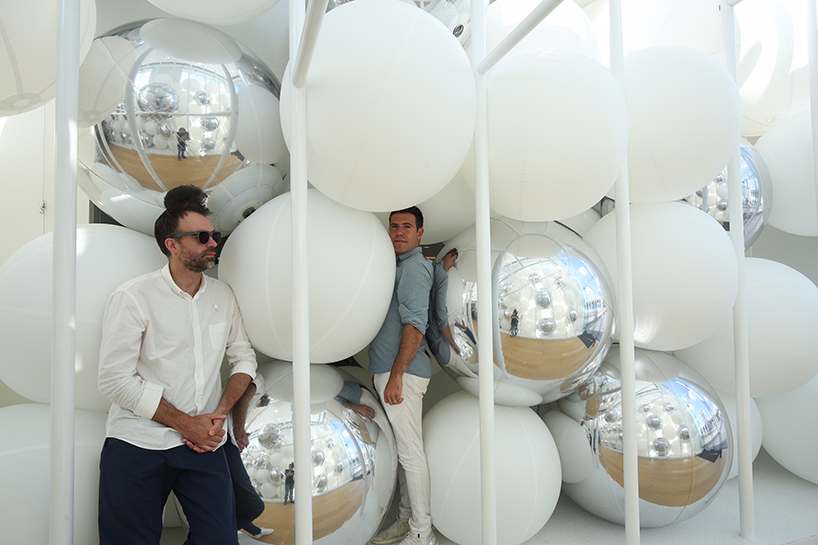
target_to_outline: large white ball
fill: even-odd
[[[745,262],[745,282],[751,395],[758,398],[778,395],[794,390],[818,375],[818,361],[812,341],[818,319],[818,287],[802,274],[787,266],[767,259],[747,258]],[[681,351],[676,354],[699,372],[718,390],[735,391],[732,314],[714,334],[697,345]]]
[[[634,326],[634,342],[637,347],[659,350],[675,350],[691,346],[711,336],[730,315],[737,291],[737,263],[729,236],[713,217],[685,203],[656,203],[631,206],[632,268]],[[600,254],[611,276],[613,293],[618,293],[618,273],[616,243],[616,212],[605,216],[591,228],[585,238]]]
[[[0,116],[14,115],[34,109],[56,97],[56,82],[58,3],[51,0],[33,0],[26,2],[3,2],[0,6]],[[80,4],[80,63],[87,53],[94,37],[96,21],[96,3],[91,0],[83,0]]]
[[[85,128],[97,124],[107,117],[121,102],[125,95],[125,91],[129,76],[128,72],[136,59],[136,51],[129,41],[123,38],[114,36],[99,37],[94,41],[80,68],[79,79],[79,126]]]
[[[595,59],[599,56],[597,45],[596,33],[589,18],[575,1],[561,2],[553,11],[511,50],[512,54],[526,50],[553,47],[558,47],[581,53]],[[535,0],[496,0],[488,5],[486,12],[486,50],[491,51],[516,28],[518,24],[540,4]]]
[[[683,198],[704,186],[724,168],[738,146],[742,121],[741,99],[736,85],[726,70],[715,60],[701,51],[681,46],[660,46],[640,50],[625,58],[625,91],[629,120],[628,166],[631,203],[670,201]]]
[[[794,72],[797,62],[795,58],[796,29],[806,31],[808,25],[804,24],[802,19],[792,19],[786,9],[780,2],[771,0],[758,0],[754,2],[737,4],[735,8],[736,23],[741,36],[738,60],[738,78],[742,100],[744,120],[742,134],[746,136],[759,136],[782,120],[796,112],[809,108],[807,79]]]
[[[249,21],[271,9],[279,0],[235,0],[227,3],[222,0],[198,0],[194,1],[164,0],[147,0],[153,5],[174,16],[207,24],[220,25],[233,25]]]
[[[0,442],[0,478],[6,498],[0,517],[4,543],[29,544],[44,544],[49,542],[49,500],[51,488],[50,467],[50,431],[51,425],[50,406],[39,404],[23,404],[0,408],[0,422],[3,432]],[[98,412],[75,410],[73,528],[73,543],[98,543],[98,506],[99,458],[105,435],[106,414]]]
[[[225,234],[230,233],[246,218],[265,203],[288,189],[288,185],[283,179],[281,172],[273,166],[255,164],[247,166],[235,172],[215,187],[208,197],[207,205],[213,215],[211,219],[215,228]]]
[[[813,157],[813,143],[810,111],[804,111],[785,119],[769,130],[756,142],[756,149],[760,152],[771,175],[776,202],[770,213],[769,224],[778,229],[792,234],[804,236],[818,236],[818,220],[816,214],[816,202]]]
[[[502,545],[515,545],[525,542],[538,532],[550,518],[559,497],[561,478],[559,455],[554,440],[542,420],[528,407],[495,406],[495,457],[497,514],[497,544]],[[481,526],[475,522],[475,514],[480,512],[479,408],[477,398],[465,392],[458,392],[442,400],[423,418],[423,437],[431,481],[430,497],[432,521],[437,530],[453,541],[463,545],[481,543]]]
[[[368,211],[386,211],[406,208],[428,199],[449,182],[458,170],[469,149],[475,124],[476,94],[472,70],[465,52],[447,28],[430,14],[406,3],[375,0],[358,0],[337,7],[326,15],[318,40],[306,84],[307,106],[308,169],[310,181],[325,194],[344,205]],[[292,66],[288,65],[282,89],[281,116],[284,135],[291,147],[289,108],[289,82]]]
[[[551,410],[541,417],[547,426],[556,444],[559,454],[563,482],[576,483],[583,481],[589,474],[594,462],[592,454],[588,446],[589,441],[584,427],[574,419],[556,410]]]
[[[334,202],[315,190],[309,190],[307,232],[309,269],[310,361],[317,364],[339,361],[356,353],[371,341],[380,329],[390,303],[395,277],[395,255],[387,233],[373,214],[351,209]],[[218,276],[231,285],[240,305],[245,326],[252,343],[256,349],[274,358],[291,361],[293,357],[292,342],[292,268],[290,192],[267,203],[240,224],[224,245]]]
[[[597,203],[612,186],[621,169],[627,152],[628,116],[624,98],[614,78],[601,64],[582,54],[558,49],[525,51],[503,59],[488,75],[489,171],[492,209],[505,216],[522,221],[547,221],[579,214]],[[468,183],[474,184],[474,161],[470,156],[463,165]]]
[[[0,344],[4,347],[0,360],[0,379],[21,395],[33,401],[49,404],[51,397],[50,387],[52,339],[52,319],[53,235],[49,233],[34,240],[19,250],[0,267]],[[104,306],[113,290],[127,280],[159,268],[166,262],[154,239],[118,226],[99,224],[78,226],[77,240],[76,327],[75,396],[76,408],[105,411],[112,404],[99,393],[97,383],[99,352]]]
[[[269,90],[260,86],[245,86],[237,92],[238,104],[242,114],[239,118],[235,138],[235,144],[246,158],[258,164],[263,165],[277,163],[288,153],[281,128],[279,99]]]
[[[798,476],[818,485],[818,466],[815,459],[815,453],[818,449],[818,411],[816,411],[816,399],[818,399],[818,377],[795,390],[786,394],[756,400],[763,422],[763,437],[762,444],[767,452],[783,467]]]
[[[750,423],[751,457],[754,461],[762,447],[763,429],[763,424],[762,417],[757,404],[753,398],[750,398]],[[718,395],[721,400],[731,426],[734,437],[738,438],[740,432],[738,428],[737,403],[735,394],[722,391],[718,391]],[[728,480],[738,476],[739,468],[738,457],[735,457],[727,478]]]

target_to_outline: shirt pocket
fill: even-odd
[[[209,335],[212,349],[217,350],[225,349],[227,333],[227,322],[221,322],[219,323],[209,325]]]

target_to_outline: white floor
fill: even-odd
[[[818,486],[795,476],[781,467],[762,449],[754,464],[754,545],[818,545]],[[706,510],[686,521],[665,528],[641,530],[640,540],[643,545],[688,545],[692,542],[698,545],[717,545],[746,544],[750,542],[740,535],[738,478],[725,483],[723,489]],[[545,528],[523,545],[580,544],[603,543],[610,545],[625,544],[624,527],[605,521],[587,513],[563,495]],[[163,534],[162,545],[181,545],[186,537],[180,528],[167,528]],[[451,541],[438,533],[439,545],[454,545]],[[256,542],[245,536],[241,544]]]

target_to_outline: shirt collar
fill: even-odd
[[[414,255],[422,252],[422,248],[419,246],[403,254],[396,256],[397,260],[397,262],[407,259],[412,256]]]
[[[178,286],[175,282],[170,272],[169,263],[161,269],[162,275],[172,292],[183,297],[190,297],[190,295]],[[202,281],[198,290],[194,298],[197,297],[206,290],[208,279],[207,275],[202,274]]]

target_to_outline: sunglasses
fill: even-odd
[[[211,237],[217,245],[221,239],[221,233],[218,231],[213,231],[209,232],[204,230],[197,230],[199,231],[194,231],[178,233],[169,238],[180,238],[185,236],[194,235],[196,236],[199,243],[203,245],[207,244]]]

